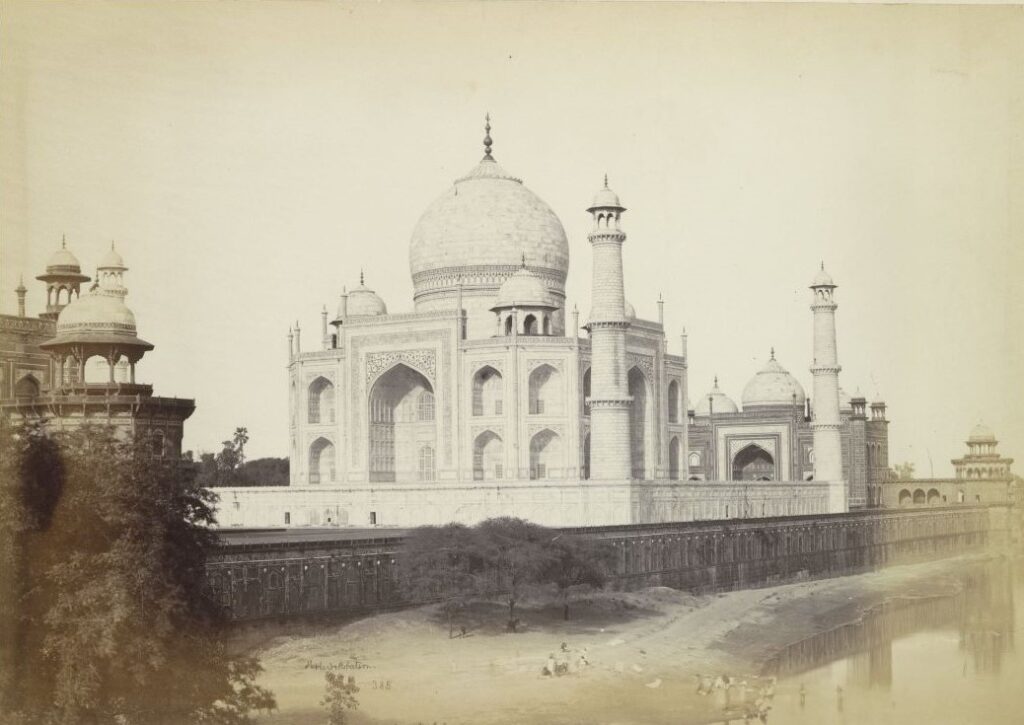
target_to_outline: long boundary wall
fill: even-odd
[[[874,511],[750,520],[730,520],[574,528],[561,529],[569,533],[607,539],[619,551],[612,582],[621,588],[660,585],[693,591],[706,591],[753,587],[804,579],[837,576],[899,563],[942,558],[1009,544],[1011,506],[963,506],[882,512]],[[287,531],[261,537],[258,543],[239,534],[226,534],[225,544],[208,558],[207,578],[218,600],[239,620],[281,617],[354,614],[403,605],[396,586],[404,531],[379,529],[352,532],[344,538],[327,530],[320,539],[313,531],[296,537]]]

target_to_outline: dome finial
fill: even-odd
[[[491,150],[492,144],[493,142],[490,136],[490,129],[491,131],[489,112],[485,116],[485,139],[484,137],[485,154],[484,159],[493,161]]]
[[[771,348],[770,354],[771,352],[770,357],[771,361],[775,361],[775,351],[773,345]]]
[[[521,256],[521,264],[522,268],[526,269],[526,256],[524,251]]]
[[[608,183],[608,175],[606,172],[604,175],[604,189],[608,189],[609,188]]]
[[[364,287],[364,272],[362,268],[361,267],[360,274],[360,285]]]
[[[62,249],[66,249],[66,234],[62,232]]]
[[[717,373],[714,377],[714,387],[717,388],[718,386],[718,378]]]

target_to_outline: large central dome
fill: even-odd
[[[497,163],[490,154],[488,137],[486,154],[479,164],[430,205],[420,218],[413,232],[410,245],[410,267],[417,311],[454,308],[461,283],[465,306],[471,319],[479,309],[486,311],[504,281],[524,265],[542,279],[558,306],[562,306],[569,261],[568,242],[561,222],[549,206]]]

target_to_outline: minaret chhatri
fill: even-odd
[[[812,311],[814,320],[813,347],[814,359],[810,370],[813,375],[813,420],[814,480],[829,483],[828,504],[828,513],[846,512],[848,507],[845,483],[843,479],[840,433],[840,411],[838,375],[841,368],[838,362],[836,339],[834,290],[836,286],[822,264],[821,269],[815,277],[810,289],[813,293]]]
[[[617,195],[608,188],[606,175],[604,188],[597,193],[588,211],[592,214],[594,226],[588,237],[593,249],[592,311],[589,326],[592,356],[591,379],[591,446],[590,479],[627,481],[631,478],[630,399],[626,374],[625,339],[629,323],[625,314],[622,249],[626,236],[620,227],[620,216],[625,209],[620,203]]]

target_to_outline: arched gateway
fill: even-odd
[[[433,387],[424,375],[402,363],[396,365],[379,377],[372,386],[368,400],[369,475],[370,481],[405,481],[432,480],[434,475],[433,452],[436,448],[437,431],[434,412]]]

